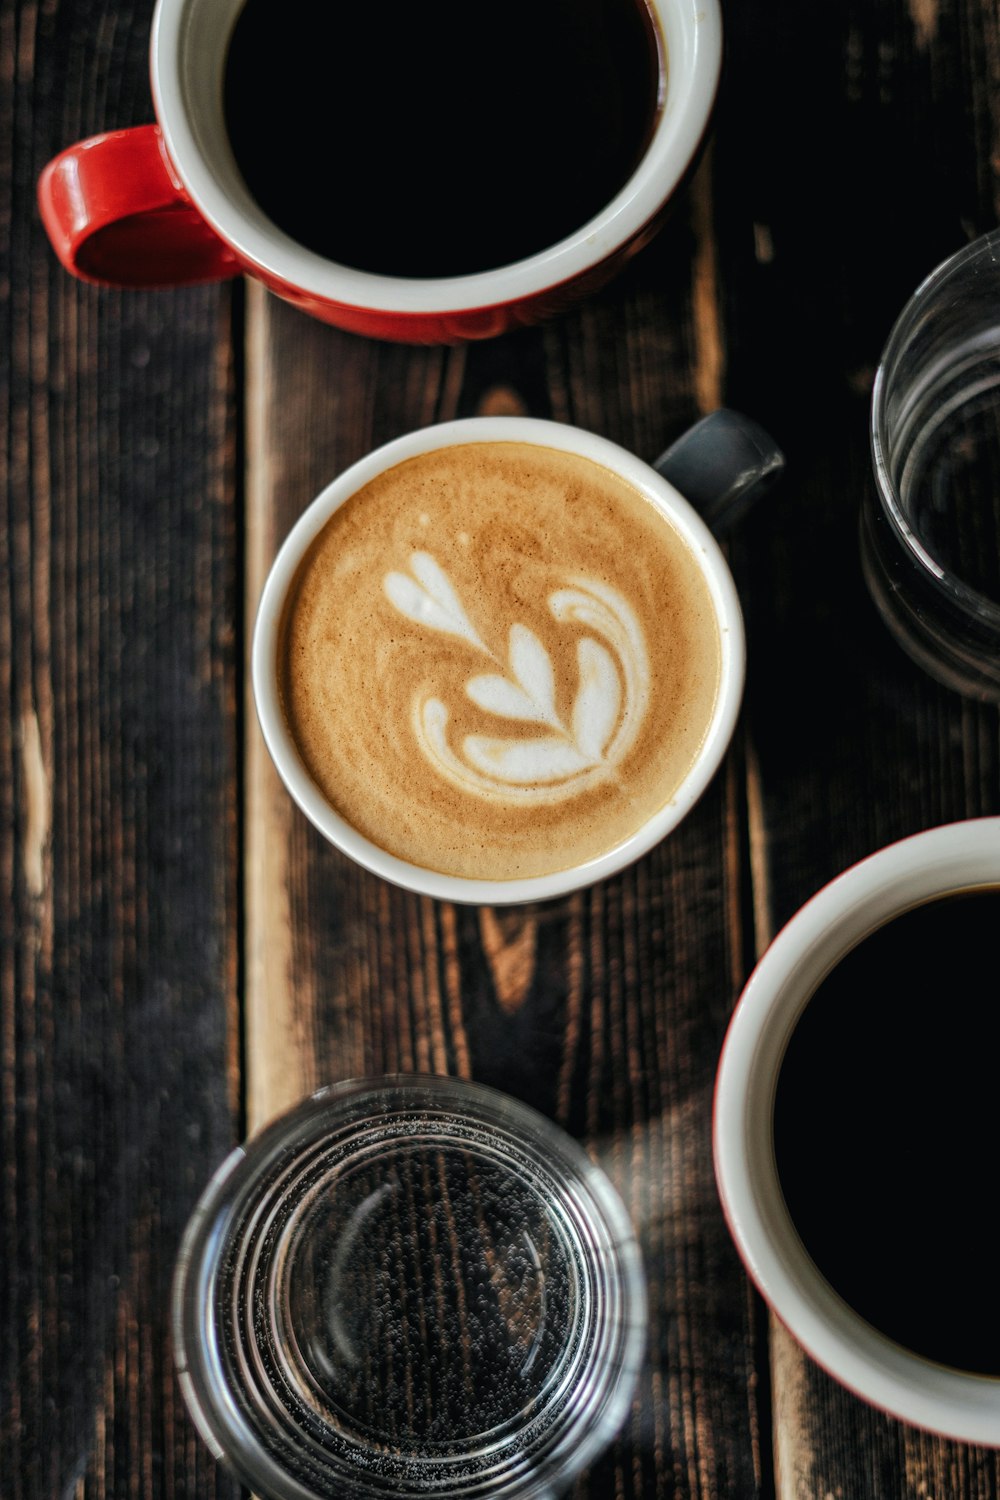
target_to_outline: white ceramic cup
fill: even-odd
[[[679,824],[712,780],[731,738],[741,705],[745,671],[745,646],[741,611],[731,573],[712,531],[683,496],[654,469],[618,445],[596,435],[558,423],[518,417],[464,419],[423,429],[390,442],[356,463],[324,489],[292,528],[273,565],[260,598],[252,650],[252,683],[259,721],[272,759],[291,796],[314,825],[329,841],[364,867],[395,884],[434,897],[469,903],[497,905],[542,900],[597,882],[636,860]],[[305,768],[286,725],[279,700],[277,670],[280,626],[285,599],[306,551],[338,507],[381,472],[417,455],[449,445],[499,441],[521,442],[578,454],[616,472],[655,504],[685,538],[701,566],[717,614],[721,646],[720,685],[711,721],[695,760],[680,787],[634,835],[595,859],[548,875],[502,881],[450,876],[397,858],[363,836],[331,807]]]
[[[909,1423],[962,1441],[1000,1446],[1000,1380],[944,1368],[907,1350],[874,1330],[833,1291],[808,1256],[784,1203],[775,1162],[772,1121],[777,1080],[787,1043],[798,1019],[818,985],[848,951],[885,922],[926,901],[950,893],[1000,884],[1000,818],[990,817],[938,827],[894,843],[847,870],[816,894],[779,933],[751,975],[734,1013],[721,1056],[715,1092],[714,1141],[716,1177],[728,1225],[749,1274],[770,1307],[807,1353],[836,1379],[866,1401]]]

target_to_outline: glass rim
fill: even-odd
[[[543,1497],[565,1487],[610,1442],[626,1418],[645,1350],[647,1313],[645,1278],[640,1250],[628,1212],[606,1173],[566,1131],[531,1107],[489,1086],[447,1076],[397,1074],[345,1080],[315,1091],[270,1122],[226,1157],[204,1187],[185,1229],[174,1272],[171,1318],[175,1364],[185,1402],[200,1434],[213,1453],[267,1500],[314,1500],[327,1490],[295,1476],[257,1417],[242,1410],[238,1383],[226,1369],[218,1314],[225,1307],[220,1281],[227,1254],[242,1243],[249,1210],[257,1211],[275,1189],[268,1176],[278,1162],[286,1171],[322,1152],[324,1140],[335,1141],[338,1123],[350,1141],[353,1111],[370,1100],[372,1108],[356,1134],[362,1145],[379,1110],[387,1123],[420,1112],[442,1111],[441,1144],[464,1143],[460,1133],[448,1133],[446,1120],[496,1132],[497,1164],[505,1138],[514,1170],[537,1168],[538,1182],[524,1178],[537,1192],[546,1172],[554,1180],[564,1176],[595,1278],[603,1277],[595,1333],[569,1395],[559,1403],[547,1392],[538,1413],[526,1416],[479,1466],[458,1440],[446,1451],[401,1456],[400,1464],[426,1473],[426,1484],[392,1473],[377,1480],[355,1473],[353,1494],[391,1500],[396,1496]],[[350,1466],[317,1445],[319,1483],[346,1482]],[[273,1432],[288,1439],[295,1423],[275,1421]],[[360,1456],[365,1451],[365,1433],[349,1434]],[[432,1123],[422,1141],[435,1138]]]
[[[911,559],[928,581],[958,609],[994,630],[1000,631],[1000,604],[959,577],[935,556],[908,522],[889,471],[886,436],[887,422],[886,407],[888,378],[893,365],[909,334],[911,325],[928,299],[941,289],[955,273],[989,252],[1000,270],[1000,232],[998,228],[976,238],[940,262],[919,284],[896,317],[882,350],[874,380],[870,405],[869,435],[874,474],[882,511]]]

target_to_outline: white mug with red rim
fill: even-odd
[[[491,336],[551,314],[606,282],[654,234],[673,195],[695,162],[711,116],[721,68],[722,32],[719,0],[650,0],[666,55],[661,74],[661,105],[650,143],[633,175],[597,215],[563,240],[513,264],[475,274],[437,279],[412,279],[371,274],[323,259],[279,230],[256,204],[239,173],[224,127],[222,81],[229,37],[243,0],[157,0],[149,58],[156,123],[97,136],[70,146],[45,167],[39,182],[39,205],[47,233],[64,267],[85,280],[120,286],[157,287],[223,279],[246,273],[318,319],[364,335],[414,343],[450,342]]]

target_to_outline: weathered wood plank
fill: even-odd
[[[195,1438],[176,1389],[167,1329],[168,1284],[180,1231],[201,1184],[232,1142],[238,1124],[236,798],[234,400],[228,292],[125,296],[81,287],[59,270],[34,213],[34,180],[50,154],[81,134],[150,117],[146,59],[150,7],[76,0],[58,4],[5,3],[0,11],[0,404],[3,519],[0,523],[0,834],[3,892],[0,902],[0,1491],[11,1499],[234,1493]]]
[[[683,829],[634,869],[592,891],[534,907],[498,912],[422,900],[369,877],[326,846],[287,803],[254,725],[248,742],[248,926],[247,1061],[251,1119],[257,1124],[309,1087],[352,1074],[414,1069],[470,1075],[528,1100],[586,1140],[620,1187],[639,1227],[649,1266],[653,1315],[649,1367],[625,1438],[579,1487],[581,1494],[679,1497],[758,1493],[762,1482],[751,1309],[716,1200],[711,1170],[710,1101],[716,1054],[744,964],[740,923],[742,775],[723,773]],[[249,598],[252,608],[277,545],[308,500],[347,463],[381,441],[429,422],[480,411],[523,411],[589,426],[651,459],[718,394],[722,349],[707,177],[703,176],[665,233],[617,285],[557,322],[463,349],[423,350],[371,344],[315,325],[263,294],[250,297]]]
[[[934,824],[1000,810],[1000,745],[996,711],[964,703],[923,678],[885,633],[863,588],[857,549],[857,513],[870,476],[867,423],[872,378],[888,328],[915,285],[939,260],[997,220],[996,119],[997,24],[993,6],[950,0],[916,3],[847,4],[808,13],[792,3],[730,15],[729,71],[717,129],[716,174],[720,254],[728,267],[726,325],[730,332],[729,398],[750,403],[784,445],[791,461],[786,483],[749,523],[734,548],[736,571],[747,605],[750,664],[747,709],[751,862],[758,950],[826,879],[891,840]],[[771,1333],[777,1488],[782,1499],[997,1496],[1000,1473],[996,1454],[930,1438],[876,1413],[831,1382],[776,1325]]]

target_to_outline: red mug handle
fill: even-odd
[[[38,182],[38,200],[43,224],[59,260],[67,270],[84,280],[117,287],[156,288],[219,280],[236,276],[243,270],[238,258],[202,217],[182,187],[166,155],[159,125],[145,125],[90,137],[64,150],[45,167]]]

